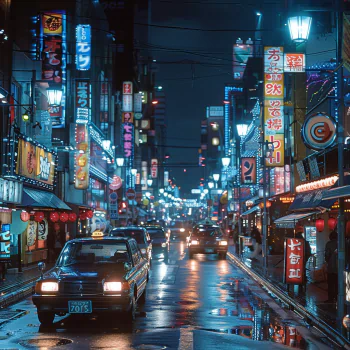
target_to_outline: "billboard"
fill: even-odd
[[[75,155],[75,174],[74,187],[77,189],[84,190],[89,187],[89,174],[90,152],[90,141],[89,132],[87,124],[76,124],[75,140],[77,152]]]
[[[19,138],[16,165],[16,175],[27,178],[23,182],[30,182],[34,181],[35,185],[43,187],[42,184],[46,184],[48,188],[53,189],[53,186],[55,177],[56,155],[55,153],[51,152],[43,146],[35,145],[32,143],[21,138]]]
[[[284,150],[285,146],[284,135],[284,80],[283,51],[283,47],[265,47],[264,50],[264,141],[267,142],[265,149],[265,165],[271,167],[284,166]]]
[[[63,81],[65,78],[65,56],[66,52],[65,47],[66,44],[64,39],[65,35],[65,14],[62,12],[47,12],[42,14],[41,19],[41,34],[43,46],[42,49],[44,56],[42,60],[42,74],[41,81],[47,81],[50,86],[50,82],[54,83],[56,87],[63,88]],[[61,128],[65,127],[64,108],[64,98],[62,98],[61,106],[49,107],[48,111],[50,114],[52,122],[52,127]]]
[[[304,272],[305,247],[305,240],[301,238],[285,238],[284,259],[285,263],[284,268],[284,283],[289,284],[295,284],[300,285],[304,284],[305,273]]]
[[[89,122],[90,120],[90,107],[91,109],[90,102],[91,98],[90,93],[90,81],[87,79],[77,79],[76,82],[76,92],[75,97],[76,113],[76,123],[79,124],[85,124]]]
[[[296,73],[305,72],[305,54],[301,53],[286,53],[284,56],[284,72],[287,73]]]
[[[76,25],[76,66],[77,70],[83,70],[85,71],[90,69],[91,63],[91,26],[87,24],[83,25]]]
[[[256,158],[254,157],[242,157],[241,160],[241,184],[248,185],[256,184],[257,180],[257,165]]]

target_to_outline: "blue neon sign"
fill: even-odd
[[[76,30],[76,66],[77,70],[89,70],[91,65],[91,25],[77,25]]]

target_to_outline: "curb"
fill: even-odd
[[[324,321],[318,318],[309,311],[302,305],[298,303],[293,299],[289,296],[285,294],[283,290],[282,290],[271,282],[254,271],[250,269],[241,261],[230,252],[227,252],[227,256],[230,262],[234,264],[241,269],[260,285],[266,288],[272,292],[277,298],[287,305],[288,305],[291,310],[296,309],[298,310],[298,314],[305,318],[307,322],[316,327],[323,332],[326,336],[339,345],[346,349],[350,349],[350,342],[341,335],[333,328]]]
[[[0,301],[0,308],[4,308],[21,300],[25,298],[33,293],[33,289],[38,278],[34,278],[22,283],[18,284],[14,286],[12,286],[13,291],[11,291],[1,296]]]

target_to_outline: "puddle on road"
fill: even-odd
[[[252,291],[250,289],[244,279],[235,279],[233,282],[225,283],[220,287],[228,291],[229,295],[233,298],[227,305],[231,306],[227,308],[219,308],[211,310],[209,314],[220,317],[233,317],[242,321],[247,321],[247,325],[239,325],[230,327],[230,329],[223,329],[209,330],[212,331],[238,335],[250,339],[258,341],[268,341],[289,346],[290,347],[300,349],[308,349],[309,345],[297,330],[297,328],[300,324],[295,321],[290,319],[284,320],[273,310],[268,305],[268,304]]]
[[[67,345],[72,343],[72,340],[67,339],[63,338],[36,338],[38,339],[33,339],[23,340],[19,342],[19,344],[27,348],[45,349],[49,349],[53,347],[58,347]]]

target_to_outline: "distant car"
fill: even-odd
[[[44,325],[51,325],[56,315],[75,314],[91,315],[92,314],[125,312],[127,320],[131,322],[135,317],[135,312],[137,301],[144,302],[146,295],[145,290],[149,276],[149,262],[143,258],[135,240],[130,238],[121,238],[99,237],[98,239],[90,238],[75,239],[66,243],[53,269],[45,274],[36,282],[33,302],[37,308],[37,312],[40,323]],[[40,263],[38,268],[44,271],[45,263]]]
[[[152,240],[152,251],[153,257],[160,256],[164,258],[164,260],[168,260],[168,256],[170,244],[168,235],[162,227],[153,225],[154,226],[147,226],[149,225],[143,227],[147,228],[146,229]]]
[[[135,239],[139,247],[143,257],[147,259],[151,265],[152,253],[152,241],[146,229],[142,227],[134,226],[129,226],[127,227],[120,227],[112,229],[109,234],[112,237],[130,237]]]
[[[185,221],[171,221],[168,227],[169,227],[170,231],[170,239],[173,240],[177,239],[186,240],[186,239],[189,235],[190,231],[190,225]]]
[[[193,229],[189,238],[189,258],[192,259],[194,255],[199,253],[204,254],[218,254],[219,258],[226,259],[226,256],[228,248],[228,240],[224,236],[219,226],[213,225],[196,225]]]

